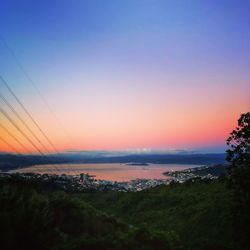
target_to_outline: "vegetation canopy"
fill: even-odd
[[[230,147],[227,151],[227,159],[230,163],[229,174],[229,179],[230,187],[232,188],[234,197],[234,206],[233,208],[234,216],[235,236],[242,246],[243,249],[248,249],[249,245],[250,225],[250,159],[250,112],[241,115],[238,121],[238,126],[231,133],[227,141],[227,145]]]

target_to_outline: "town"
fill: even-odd
[[[137,179],[125,182],[121,182],[105,180],[100,180],[95,178],[95,176],[90,175],[87,173],[82,173],[78,175],[69,175],[63,174],[59,175],[46,173],[45,174],[33,173],[0,173],[0,178],[3,179],[18,178],[24,180],[31,181],[43,184],[65,190],[70,191],[80,191],[89,190],[106,191],[110,190],[124,192],[135,192],[144,190],[144,189],[156,187],[162,185],[167,185],[175,183],[183,183],[189,180],[196,179],[198,178],[202,180],[210,180],[218,178],[218,176],[214,174],[211,174],[211,169],[216,166],[202,166],[204,167],[192,168],[188,169],[179,171],[172,171],[164,173],[167,178],[159,179]]]

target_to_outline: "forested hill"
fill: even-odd
[[[238,250],[234,240],[233,233],[231,210],[232,203],[230,191],[223,179],[205,182],[198,180],[181,184],[176,184],[154,188],[139,192],[130,192],[126,193],[111,191],[106,192],[94,191],[67,194],[61,191],[44,189],[35,183],[28,182],[14,178],[15,179],[0,180],[0,231],[1,248],[10,250],[14,249],[39,250],[55,249],[62,250],[79,250],[83,249],[104,250],[112,249],[117,250],[133,249],[138,250],[182,250],[186,249],[195,250],[217,249],[224,250]]]

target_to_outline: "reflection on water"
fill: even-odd
[[[24,172],[47,173],[54,173],[58,174],[58,170],[60,166],[60,172],[65,174],[72,175],[83,173],[89,173],[90,175],[94,175],[96,179],[116,181],[129,181],[137,178],[146,179],[164,179],[169,178],[162,174],[167,171],[176,170],[181,170],[195,167],[199,167],[199,165],[181,164],[149,164],[145,166],[139,165],[131,165],[112,163],[108,164],[104,164],[70,164],[44,165],[40,165],[19,169],[18,172]]]

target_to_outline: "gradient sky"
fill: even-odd
[[[31,84],[26,78],[5,46],[0,39],[0,73],[8,82],[18,96],[49,136],[59,150],[73,149],[78,150],[153,150],[194,149],[214,152],[222,151],[229,132],[233,129],[240,114],[250,110],[250,1],[210,0],[205,1],[131,0],[100,0],[68,1],[64,0],[36,1],[29,0],[17,1],[0,1],[0,33],[11,48],[37,86],[65,129],[61,128]],[[18,106],[0,82],[1,91],[29,124],[32,124]],[[1,122],[32,150],[31,146],[21,136],[1,115]],[[0,134],[11,144],[18,148],[17,144],[1,129]],[[8,147],[0,142],[0,151],[11,151]]]

